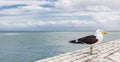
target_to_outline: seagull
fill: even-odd
[[[69,43],[80,44],[86,44],[90,45],[90,55],[94,54],[93,53],[92,49],[93,51],[93,47],[92,46],[99,43],[103,40],[103,34],[107,34],[108,33],[102,30],[99,29],[95,31],[97,32],[93,35],[86,36],[81,38],[79,38],[75,40],[70,40]]]

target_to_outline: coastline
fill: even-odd
[[[94,46],[94,50],[93,55],[89,55],[89,47],[84,49],[71,52],[70,52],[56,56],[49,58],[47,58],[42,60],[34,61],[37,62],[105,62],[103,61],[110,62],[119,62],[120,61],[119,57],[120,59],[120,40],[113,40],[115,41],[111,41],[106,43],[102,43],[98,45],[96,45]]]

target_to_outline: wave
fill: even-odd
[[[0,33],[0,35],[20,35],[22,33]]]

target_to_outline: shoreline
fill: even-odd
[[[34,62],[105,62],[103,61],[110,62],[119,62],[120,61],[119,57],[120,59],[120,40],[112,40],[114,41],[110,41],[106,43],[102,43],[98,45],[93,46],[94,50],[93,48],[93,55],[90,55],[89,52],[89,47],[84,49],[79,50],[71,52],[70,52],[56,56],[40,60]]]

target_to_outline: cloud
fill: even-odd
[[[0,17],[1,23],[0,21],[0,26],[7,27],[9,27],[9,29],[12,28],[10,29],[18,28],[16,29],[21,28],[33,28],[38,27],[38,29],[41,29],[41,27],[46,27],[53,28],[58,27],[58,28],[55,29],[59,29],[59,27],[63,27],[64,28],[71,27],[70,29],[77,27],[79,28],[81,27],[85,29],[92,28],[99,28],[99,25],[102,29],[115,30],[120,30],[119,28],[120,24],[119,26],[120,20],[119,22],[120,18],[120,13],[118,12],[85,12],[87,11],[83,12],[79,11],[81,12],[66,12],[54,13],[53,15],[53,13],[45,15],[44,13],[39,15],[39,14],[24,15],[14,16],[7,16],[7,17],[5,16],[1,18]],[[45,17],[45,19],[42,18]],[[46,29],[48,28],[43,28]],[[91,18],[88,18],[89,17]]]
[[[90,28],[94,28],[94,29],[99,27],[100,26],[104,29],[109,29],[120,30],[119,28],[120,18],[120,8],[118,6],[120,5],[118,0],[83,0],[58,0],[54,1],[42,0],[38,1],[38,0],[31,1],[33,0],[26,1],[28,0],[22,1],[12,1],[6,0],[8,1],[0,1],[1,2],[0,7],[8,6],[12,6],[20,4],[26,6],[19,6],[11,8],[5,8],[1,10],[0,11],[0,30],[1,28],[1,27],[5,29],[18,29],[20,28],[25,30],[24,28],[32,29],[36,28],[38,29],[45,28],[43,29],[54,28],[59,29],[59,27],[63,27],[60,29],[64,29],[67,28],[71,29],[76,28],[74,29],[81,28],[87,29]]]
[[[43,11],[48,11],[52,10],[48,7],[44,7],[40,5],[47,5],[45,4],[50,5],[54,4],[53,3],[53,2],[43,0],[41,1],[0,1],[0,7],[8,7],[6,6],[10,7],[9,6],[12,8],[2,8],[4,9],[0,10],[0,15],[21,15],[24,14],[22,15],[26,14],[37,13]],[[18,5],[15,9],[14,6],[14,5]],[[20,5],[25,5],[23,6],[18,6]],[[12,6],[13,6],[13,7],[12,7]]]
[[[65,27],[70,26],[76,27],[83,26],[93,26],[97,24],[93,21],[88,21],[90,22],[86,21],[73,20],[67,21],[69,20],[65,20],[63,21],[37,21],[35,22],[31,21],[27,21],[23,23],[24,22],[18,22],[20,23],[16,22],[12,22],[4,21],[6,22],[0,21],[0,25],[7,27],[14,27],[12,28],[16,27],[19,28],[20,27],[25,28],[28,27],[26,28],[32,27],[36,27],[41,26],[39,27],[44,26],[67,26]]]
[[[120,30],[119,28],[120,24],[119,26],[120,20],[120,12],[116,12],[118,13],[105,13],[97,14],[93,16],[94,20],[96,20],[96,22],[100,24],[100,26],[104,27],[104,29],[115,30]]]
[[[51,4],[53,2],[45,1],[46,0],[41,1],[37,1],[33,0],[35,1],[0,1],[0,6],[6,6],[19,4],[32,5],[42,5],[47,4]]]
[[[64,17],[71,17],[70,20],[73,16],[75,20],[76,19],[81,20],[82,19],[83,20],[82,16],[83,18],[84,16],[84,20],[88,20],[86,22],[94,21],[94,24],[92,24],[95,28],[96,26],[99,27],[99,26],[104,29],[115,30],[120,30],[119,28],[120,24],[119,26],[120,20],[120,12],[118,11],[107,11],[109,12],[105,11],[100,11],[98,12],[94,11],[96,12],[82,11],[78,11],[74,12],[66,12],[68,13],[65,12],[57,14],[52,14],[53,16]],[[88,24],[90,24],[89,22]],[[75,18],[76,17],[78,18]],[[85,25],[84,26],[85,28]]]
[[[22,7],[22,9],[31,10],[48,10],[49,12],[50,8],[45,8],[40,6],[32,5],[30,6],[26,6]]]
[[[102,6],[96,6],[98,5],[94,6],[88,6],[84,9],[86,10],[93,11],[112,11],[112,9],[106,6],[100,5]]]
[[[118,0],[113,0],[115,1],[111,0],[76,0],[78,1],[74,0],[59,0],[59,1],[55,3],[55,7],[59,9],[70,10],[87,10],[87,11],[91,10],[96,11],[101,10],[103,11],[106,10],[104,11],[109,10],[120,10],[118,6],[120,5],[119,3],[120,1]]]

